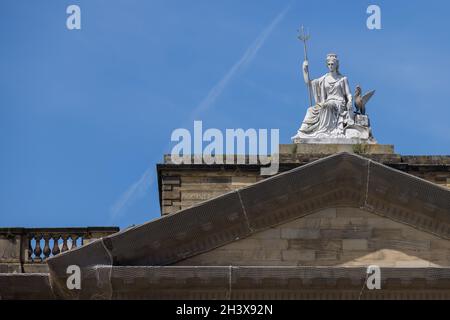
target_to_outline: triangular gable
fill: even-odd
[[[251,235],[248,237],[186,259],[176,263],[175,266],[259,266],[263,267],[274,266],[305,266],[362,267],[370,265],[376,265],[382,267],[423,267],[450,267],[450,241],[429,233],[358,208],[339,207],[326,209]]]
[[[450,235],[450,191],[444,188],[354,154],[340,153],[311,163],[262,181],[240,190],[231,192],[193,207],[123,231],[72,251],[66,252],[48,260],[50,272],[56,277],[65,278],[67,265],[74,264],[84,267],[99,265],[167,265],[246,237],[266,229],[319,211],[327,208],[346,207],[360,208],[448,239]]]

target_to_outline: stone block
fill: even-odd
[[[259,244],[258,240],[249,238],[245,239],[241,239],[237,241],[227,244],[219,249],[222,251],[245,250],[259,248]]]
[[[309,216],[297,219],[288,223],[283,226],[285,228],[289,228],[308,229],[319,229],[322,225],[329,226],[330,224],[330,219],[328,219],[316,218],[311,215]]]
[[[181,199],[182,201],[186,200],[199,201],[203,201],[217,197],[223,194],[223,192],[202,191],[183,191],[181,194]]]
[[[354,145],[350,144],[319,144],[309,143],[307,144],[296,143],[292,144],[280,144],[279,151],[280,154],[296,155],[300,155],[304,154],[309,155],[313,154],[318,155],[328,155],[335,154],[341,152],[348,152],[352,153]],[[393,145],[367,144],[365,149],[365,154],[395,154]]]
[[[316,229],[306,229],[286,228],[282,228],[281,231],[281,238],[284,239],[318,239],[320,236],[320,231]]]
[[[322,251],[342,251],[342,240],[333,240],[313,239],[290,239],[288,248],[297,250],[308,249]]]
[[[401,224],[395,222],[387,218],[379,217],[373,216],[375,217],[367,218],[367,225],[371,227],[378,228],[391,228],[399,226],[401,226]]]
[[[445,249],[446,251],[447,249],[450,254],[450,240],[446,240],[434,239],[430,241],[430,249],[433,250]]]
[[[335,219],[336,217],[336,208],[329,208],[313,214],[312,213],[311,218],[330,218]]]
[[[338,266],[349,267],[356,267],[358,266],[367,267],[373,263],[368,262],[364,261],[352,260],[348,260]],[[377,261],[376,264],[377,265],[382,268],[388,268],[395,267],[395,262],[385,261]]]
[[[381,258],[382,256],[377,252],[370,253],[366,250],[343,250],[339,255],[339,261],[343,263],[346,263],[350,261],[356,261],[366,263],[368,263],[376,261],[378,262]]]
[[[316,251],[316,260],[319,261],[337,261],[338,259],[338,253],[334,251]]]
[[[313,250],[283,250],[282,253],[282,259],[285,261],[314,261],[315,259],[315,251]]]
[[[276,250],[280,251],[288,248],[288,240],[278,239],[255,239],[243,239],[226,245],[221,249],[248,250],[260,249],[271,250]]]
[[[172,191],[163,191],[162,195],[162,199],[167,200],[179,200],[181,198],[181,194],[179,190],[174,190]]]
[[[231,177],[231,184],[234,186],[243,187],[254,183],[258,180],[256,176],[235,176]]]
[[[0,274],[0,300],[46,300],[55,299],[55,296],[53,295],[49,280],[49,275],[45,274],[31,274],[27,275],[23,274]],[[25,311],[24,308],[18,311]]]
[[[25,263],[23,266],[24,273],[48,273],[49,271],[49,269],[47,263]]]
[[[281,252],[282,251],[278,250],[258,249],[256,250],[249,250],[243,251],[243,261],[253,262],[256,261],[261,261],[259,262],[268,261],[280,261],[281,259]]]
[[[206,261],[212,260],[217,262],[217,264],[221,265],[225,264],[226,266],[228,263],[235,262],[243,261],[244,259],[245,252],[244,250],[236,249],[220,249],[215,252],[214,251],[206,253],[204,257],[197,256],[197,261],[202,261],[207,257]]]
[[[162,184],[165,185],[174,185],[179,186],[181,181],[179,176],[163,176],[162,179]]]
[[[259,244],[260,247],[265,249],[268,250],[281,250],[288,249],[288,240],[280,239],[260,239],[262,240],[258,240]]]
[[[366,256],[366,259],[370,259],[388,261],[396,262],[397,261],[404,261],[415,260],[419,259],[415,256],[412,256],[400,251],[392,249],[381,249],[374,252],[373,252]]]
[[[434,262],[439,261],[441,262],[446,261],[446,265],[450,266],[450,250],[448,249],[433,249],[435,250],[425,251],[421,251],[417,253],[414,252],[416,255],[425,260]]]
[[[349,228],[357,226],[362,226],[367,225],[367,218],[359,217],[338,217],[338,218],[331,220],[331,227],[334,228],[342,228],[349,227]]]
[[[188,191],[194,192],[193,191],[201,192],[208,191],[214,191],[223,193],[223,194],[236,189],[236,187],[234,187],[230,184],[209,184],[205,183],[185,184],[183,182],[182,186],[176,188],[183,192]]]
[[[368,248],[368,241],[365,239],[345,239],[343,240],[342,241],[343,249],[344,251],[348,250],[352,251],[353,250],[367,250]]]
[[[232,176],[223,176],[218,174],[214,175],[205,176],[205,173],[201,172],[197,172],[199,173],[193,175],[187,176],[183,176],[181,177],[182,185],[191,186],[200,184],[205,185],[203,184],[216,185],[230,185],[232,180]]]
[[[377,239],[388,239],[399,240],[403,239],[402,229],[395,229],[391,228],[387,229],[381,228],[373,228],[372,231],[372,238]]]
[[[12,262],[19,261],[20,259],[20,241],[21,237],[17,235],[12,235],[9,239],[5,236],[1,235],[0,238],[0,262]]]
[[[430,250],[430,241],[426,240],[401,240],[379,239],[373,239],[369,241],[369,248],[377,250],[378,249],[387,249],[408,250],[415,251],[426,250]]]
[[[349,228],[331,229],[324,229],[320,230],[321,237],[325,239],[367,239],[371,237],[372,233],[371,229],[362,227],[357,227],[353,228]]]
[[[17,262],[18,263],[14,263],[10,262],[11,263],[0,263],[0,274],[5,273],[21,273],[22,271],[21,264]]]
[[[253,237],[257,239],[281,239],[281,230],[278,228],[273,228],[263,231],[257,233],[252,236]]]
[[[438,173],[436,174],[435,175],[434,180],[439,183],[446,184],[447,182],[447,181],[449,174],[445,173]]]
[[[357,208],[337,208],[336,211],[336,215],[338,218],[342,218],[346,217],[351,218],[372,218],[377,217],[373,214]]]
[[[165,215],[175,213],[181,210],[181,207],[179,206],[164,206],[162,209],[163,215]]]
[[[419,260],[415,260],[413,261],[399,261],[395,262],[395,266],[401,268],[422,268],[431,267],[432,263],[428,262],[430,261]]]

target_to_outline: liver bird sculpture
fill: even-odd
[[[373,90],[361,96],[362,91],[360,86],[358,85],[357,84],[355,91],[354,97],[355,105],[356,108],[358,113],[365,115],[365,110],[366,110],[365,106],[367,102],[371,99],[375,92],[375,90]]]

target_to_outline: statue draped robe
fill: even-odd
[[[344,127],[348,119],[349,113],[347,109],[348,102],[352,100],[347,78],[340,75],[336,81],[325,75],[310,82],[312,91],[316,105],[309,107],[302,124],[298,132],[297,137],[302,138],[334,138],[345,137]]]

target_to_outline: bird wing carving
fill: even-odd
[[[364,105],[369,101],[374,94],[375,92],[375,90],[373,90],[367,93],[363,96],[362,95],[362,100]]]

